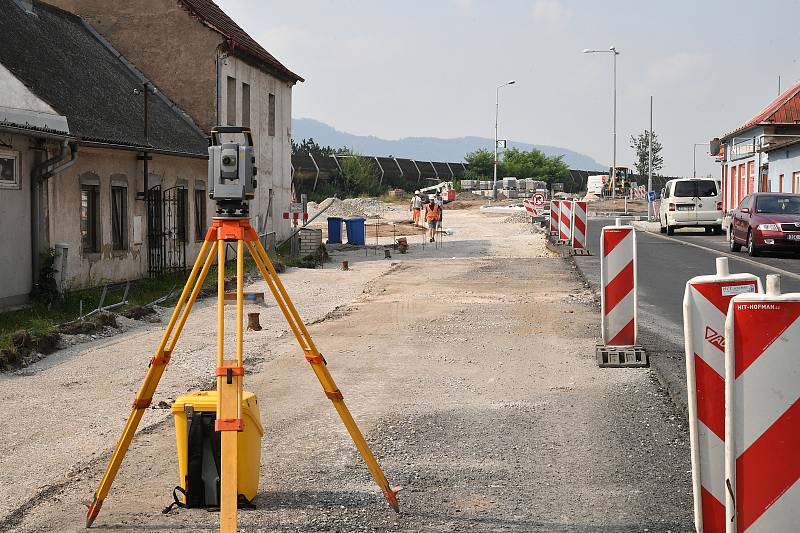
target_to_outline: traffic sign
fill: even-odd
[[[543,206],[545,202],[545,196],[541,193],[535,193],[532,197],[532,198],[534,205],[539,206]]]
[[[656,194],[655,191],[648,191],[647,194],[647,201],[648,203],[652,203],[655,202],[656,198]]]

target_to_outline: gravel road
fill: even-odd
[[[241,531],[505,531],[586,532],[692,531],[687,428],[648,369],[598,369],[593,352],[600,321],[591,296],[568,261],[548,256],[541,237],[522,224],[502,224],[475,211],[449,210],[444,224],[454,232],[439,249],[412,240],[410,253],[389,259],[359,251],[334,251],[333,261],[349,260],[352,270],[291,270],[283,276],[347,401],[392,485],[402,485],[400,515],[388,509],[329,403],[273,307],[262,311],[263,332],[248,332],[245,387],[259,395],[265,429],[257,510],[240,512]],[[83,530],[85,509],[128,411],[128,405],[159,332],[158,326],[147,326],[98,343],[73,347],[18,374],[0,377],[0,473],[0,485],[11,492],[0,500],[0,529],[29,532]],[[103,531],[208,531],[216,529],[217,515],[199,509],[160,514],[177,482],[173,429],[166,410],[150,409],[94,528]],[[213,303],[207,302],[193,316],[154,404],[206,382],[213,363]]]

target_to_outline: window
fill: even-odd
[[[800,172],[793,172],[792,179],[792,193],[795,193],[800,192]]]
[[[179,187],[176,192],[176,198],[177,202],[176,209],[176,231],[178,240],[182,242],[187,242],[188,231],[188,189],[184,187]]]
[[[269,92],[268,97],[268,136],[275,136],[275,115],[276,111],[275,104],[275,95]]]
[[[740,189],[740,198],[749,193],[746,186],[745,165],[741,163],[738,168],[739,183]]]
[[[242,116],[241,125],[244,127],[250,127],[250,85],[246,83],[242,83]]]
[[[0,188],[12,188],[16,189],[20,187],[19,157],[17,152],[8,151],[4,150],[0,150]]]
[[[126,186],[112,184],[111,191],[111,213],[112,247],[113,250],[127,250],[128,246],[128,215],[127,196],[128,192]]]
[[[99,225],[99,185],[81,184],[81,191],[80,218],[80,225],[82,249],[83,253],[96,253],[100,251]]]
[[[764,195],[758,197],[756,208],[756,213],[790,214],[796,214],[800,213],[800,198],[793,196]]]
[[[779,176],[778,183],[778,192],[783,192],[783,186],[784,178],[784,174],[780,174]]]
[[[227,106],[226,119],[227,125],[236,126],[236,79],[229,76],[227,78]]]
[[[200,241],[204,240],[207,227],[206,226],[206,204],[207,202],[206,191],[202,189],[195,189],[194,194],[195,228],[195,240]]]
[[[706,179],[704,180],[694,180],[678,181],[674,183],[674,191],[673,196],[683,198],[703,198],[716,197],[718,194],[718,186],[717,181]]]

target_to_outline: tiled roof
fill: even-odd
[[[764,124],[795,124],[800,123],[800,82],[798,82],[773,101],[759,113],[737,129],[725,135],[723,140],[731,137],[738,133],[756,126]]]
[[[199,18],[202,22],[228,39],[228,44],[233,51],[239,50],[266,65],[279,74],[293,82],[301,82],[305,80],[287,68],[268,52],[227,15],[213,0],[179,0],[186,8]]]
[[[207,154],[207,139],[192,121],[161,95],[149,95],[149,139],[145,138],[143,125],[144,107],[142,80],[136,72],[101,41],[83,20],[74,15],[43,3],[34,2],[34,14],[26,13],[14,0],[0,0],[0,62],[33,93],[68,119],[70,134],[79,140],[203,156]]]

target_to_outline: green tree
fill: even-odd
[[[300,143],[296,143],[292,138],[291,144],[292,148],[292,155],[311,155],[315,157],[319,156],[321,157],[347,153],[347,148],[343,148],[335,149],[329,146],[320,146],[312,137],[307,139],[303,139]]]
[[[636,157],[635,170],[638,175],[648,175],[648,157],[649,153],[648,138],[649,132],[645,131],[637,136],[631,136],[631,148],[635,149]],[[652,147],[652,170],[655,176],[663,167],[663,159],[660,154],[662,146],[655,132],[653,132]]]
[[[465,155],[464,160],[469,166],[464,178],[469,179],[481,179],[486,180],[488,177],[493,176],[494,153],[486,149],[478,149]]]
[[[502,167],[503,175],[512,176],[523,179],[532,178],[550,183],[559,182],[564,183],[567,190],[574,185],[568,167],[563,161],[563,156],[547,156],[541,151],[535,148],[529,151],[522,150],[515,148],[510,148],[504,152]]]
[[[347,150],[338,159],[341,170],[341,174],[337,189],[346,196],[357,196],[362,195],[377,196],[385,192],[386,187],[380,185],[376,175],[376,170],[373,159],[361,156],[360,154]]]

